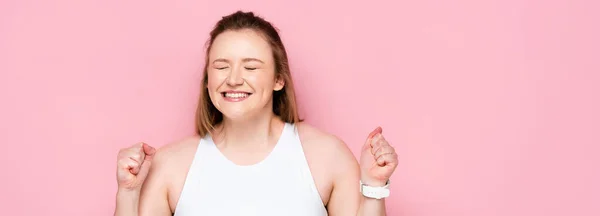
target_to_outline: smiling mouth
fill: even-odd
[[[241,92],[224,92],[222,93],[221,93],[223,97],[233,99],[241,99],[246,98],[251,95],[251,93]]]

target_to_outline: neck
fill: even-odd
[[[276,142],[279,136],[284,124],[273,112],[267,112],[263,115],[260,115],[250,118],[236,120],[232,119],[224,118],[222,124],[217,129],[217,138],[214,142],[225,147],[257,149],[263,147],[268,147]]]

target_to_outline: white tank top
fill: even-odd
[[[327,212],[324,206],[315,184],[307,162],[304,153],[295,125],[286,122],[279,140],[269,155],[262,161],[254,165],[244,166],[237,165],[227,159],[215,145],[210,134],[201,139],[187,176],[175,210],[175,216],[236,216],[240,215],[249,216],[326,216]]]

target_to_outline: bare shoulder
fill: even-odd
[[[168,189],[174,182],[177,182],[178,178],[183,175],[185,177],[193,159],[200,139],[196,136],[193,136],[170,143],[158,148],[152,161],[152,165],[150,169],[149,180],[155,184],[159,184]]]
[[[178,201],[173,198],[178,198],[178,194],[174,196],[174,189],[180,188],[184,182],[196,149],[199,138],[195,137],[190,137],[163,146],[158,149],[153,158],[149,173],[143,184],[140,199],[140,215],[167,215],[173,212],[174,208],[173,204]],[[181,193],[179,191],[175,193]]]
[[[154,169],[156,176],[161,176],[163,180],[163,184],[167,193],[168,206],[173,213],[176,206],[185,182],[186,177],[193,160],[200,141],[200,136],[192,136],[164,145],[158,149],[153,162],[152,169]]]
[[[332,151],[328,153],[333,153],[348,156],[353,156],[351,152],[345,142],[338,137],[332,134],[330,134],[313,126],[306,123],[298,123],[297,126],[301,142],[307,147],[312,148],[318,148],[322,151]]]
[[[343,140],[336,136],[319,129],[306,123],[298,123],[297,126],[300,139],[306,154],[307,160],[312,160],[321,165],[327,165],[329,171],[339,171],[343,172],[359,168],[358,167],[356,158],[347,145]]]
[[[312,175],[324,205],[328,206],[334,191],[334,188],[338,187],[337,183],[341,179],[358,178],[358,162],[344,141],[334,135],[323,131],[306,123],[296,123],[301,143]]]
[[[169,170],[180,166],[182,162],[188,162],[186,161],[192,159],[195,153],[200,139],[198,136],[191,136],[165,145],[159,148],[158,149],[154,158],[153,165],[162,166],[160,167],[167,166]]]

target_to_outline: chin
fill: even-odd
[[[242,120],[249,117],[250,115],[250,114],[247,110],[233,109],[224,108],[219,110],[223,115],[223,117],[232,120]]]
[[[236,121],[240,120],[244,120],[254,117],[252,116],[260,115],[263,111],[258,104],[254,102],[256,101],[231,102],[223,100],[219,100],[217,104],[218,104],[217,109],[222,113],[224,118]]]

